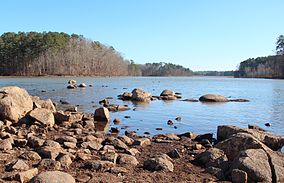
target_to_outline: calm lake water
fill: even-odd
[[[111,113],[112,120],[117,117],[121,119],[121,123],[118,125],[111,124],[111,126],[130,130],[134,130],[141,134],[147,131],[152,134],[173,132],[178,133],[191,131],[199,134],[208,132],[216,134],[216,129],[218,125],[235,125],[246,128],[248,124],[256,124],[271,132],[284,136],[284,80],[250,79],[220,78],[194,77],[106,77],[43,77],[33,78],[17,77],[15,78],[0,78],[0,86],[16,85],[25,88],[32,95],[37,95],[44,99],[50,98],[54,101],[65,100],[72,104],[79,105],[79,111],[90,112],[94,112],[95,108],[99,106],[98,101],[107,97],[114,97],[109,101],[114,104],[127,104],[131,109],[136,108],[135,112],[132,110],[121,112]],[[190,98],[198,99],[201,95],[209,93],[218,94],[231,98],[242,98],[249,99],[250,102],[241,103],[235,102],[208,104],[197,102],[187,102],[178,100],[172,101],[164,101],[158,100],[142,105],[136,105],[131,102],[125,102],[117,99],[117,95],[121,94],[126,91],[130,92],[137,87],[141,88],[155,95],[159,95],[163,89],[168,89],[182,93],[183,99]],[[74,79],[79,83],[93,84],[93,87],[71,90],[66,89],[67,83],[69,79]],[[175,122],[173,126],[166,125],[168,120]],[[265,122],[273,123],[271,127],[264,127]],[[174,120],[178,115],[183,119],[179,122]],[[162,131],[156,131],[157,127],[162,128]],[[132,116],[127,119],[124,116]],[[47,92],[40,92],[45,89]],[[174,126],[178,127],[175,130]]]

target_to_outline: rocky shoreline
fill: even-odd
[[[104,124],[109,123],[111,106],[106,100],[101,102],[104,107],[99,108],[92,114],[78,112],[74,109],[59,110],[60,106],[55,106],[51,100],[42,100],[37,97],[31,96],[23,89],[16,87],[2,87],[0,91],[0,162],[0,182],[71,182],[190,182],[284,182],[284,154],[278,151],[284,144],[284,137],[271,134],[256,126],[251,125],[246,129],[230,126],[219,126],[217,130],[217,139],[214,139],[212,134],[203,134],[197,135],[190,132],[181,134],[161,134],[151,137],[141,136],[132,131],[126,131],[124,135],[119,136],[117,132],[109,133]],[[129,93],[121,94],[121,99],[141,101],[152,100],[153,96],[142,90],[137,89]],[[153,98],[160,98],[164,100],[172,100],[180,97],[169,91],[163,91],[160,96]],[[230,101],[220,96],[205,95],[201,100],[210,101],[220,99],[222,103]]]

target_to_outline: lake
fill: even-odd
[[[111,113],[111,118],[121,118],[121,124],[115,125],[111,122],[111,126],[121,129],[134,130],[141,134],[147,131],[153,135],[159,133],[171,133],[194,132],[199,134],[208,132],[216,134],[216,129],[218,125],[235,125],[246,128],[248,124],[255,124],[271,132],[284,136],[284,80],[253,79],[237,78],[221,78],[199,77],[30,77],[4,77],[0,79],[0,87],[5,86],[14,85],[25,88],[32,95],[36,95],[44,99],[49,98],[56,102],[63,100],[78,106],[79,111],[90,112],[94,112],[95,108],[100,106],[97,102],[107,97],[113,97],[109,103],[128,105],[131,109],[135,108],[136,110],[130,110],[122,112]],[[223,95],[229,98],[244,98],[250,100],[250,102],[238,102],[218,103],[212,104],[197,102],[187,102],[179,100],[171,101],[156,100],[140,106],[129,101],[122,101],[117,99],[117,95],[121,94],[126,91],[130,92],[135,88],[141,88],[155,95],[159,95],[165,89],[170,89],[176,92],[182,93],[182,99],[191,98],[197,99],[202,95],[210,93]],[[83,82],[88,85],[92,83],[93,87],[80,88],[72,90],[66,88],[69,79],[75,79],[78,84]],[[167,125],[167,120],[172,120],[175,124],[171,126]],[[272,123],[272,127],[266,127],[264,124],[268,122]],[[174,121],[177,116],[181,117],[182,121]],[[157,131],[156,128],[162,128],[162,131]],[[130,116],[131,118],[124,118],[124,116]]]

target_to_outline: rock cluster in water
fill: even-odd
[[[108,108],[110,104],[106,101],[101,102],[105,107],[97,108],[93,114],[58,110],[59,106],[55,106],[51,100],[42,100],[37,97],[29,96],[25,90],[17,87],[5,87],[0,89],[0,138],[0,177],[2,181],[35,182],[121,182],[134,182],[138,181],[153,182],[170,182],[181,181],[206,182],[220,180],[227,180],[235,182],[284,182],[284,154],[278,151],[284,144],[284,138],[267,132],[255,126],[245,129],[232,126],[219,126],[217,132],[217,139],[214,139],[212,134],[196,135],[190,132],[182,134],[162,134],[151,137],[138,136],[135,132],[128,132],[122,136],[102,132],[108,130],[105,124],[109,123],[110,117]],[[149,93],[136,89],[131,94],[127,94],[129,100],[148,101],[152,97]],[[173,92],[165,91],[160,96],[167,96],[176,97]],[[196,167],[195,164],[204,168]]]

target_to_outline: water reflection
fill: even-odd
[[[131,101],[131,102],[134,107],[145,108],[149,107],[150,103],[150,101],[141,102],[137,101]]]
[[[108,121],[96,121],[94,122],[95,124],[95,129],[96,129],[101,132],[107,133],[110,127],[110,122]]]

